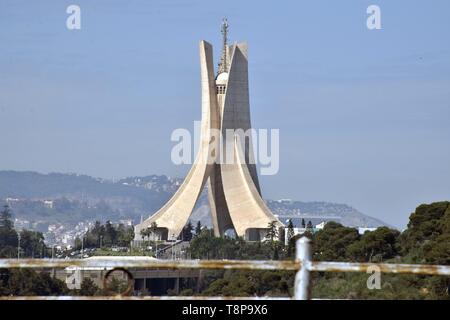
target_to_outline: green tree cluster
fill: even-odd
[[[313,241],[313,256],[315,260],[328,261],[340,261],[377,262],[393,258],[398,254],[399,247],[398,243],[399,231],[385,227],[380,227],[373,231],[364,233],[363,235],[359,235],[358,230],[354,228],[342,226],[341,224],[334,222],[328,222],[323,229],[310,236]]]
[[[292,290],[294,278],[294,273],[287,271],[246,271],[229,270],[220,272],[215,276],[219,278],[206,284],[206,288],[201,293],[201,295],[208,296],[279,296],[288,296],[292,295]]]
[[[93,296],[101,294],[101,289],[96,285],[92,279],[88,278],[84,278],[81,283],[80,288],[80,289],[77,293],[78,295],[83,296]]]
[[[133,227],[127,227],[123,224],[113,225],[111,221],[107,221],[103,226],[100,221],[96,221],[93,227],[87,231],[83,238],[83,245],[81,240],[79,237],[75,239],[75,249],[81,249],[82,245],[86,248],[90,248],[111,247],[115,246],[126,247],[130,245],[130,243],[134,238],[134,231]]]
[[[283,258],[287,257],[287,252],[284,248],[283,244],[277,241],[253,242],[249,242],[240,237],[235,239],[230,237],[215,237],[212,229],[203,228],[199,235],[194,236],[190,243],[188,251],[193,259],[239,259],[243,260],[256,259],[273,259],[276,255]]]
[[[450,201],[433,203],[429,205],[420,205],[410,217],[408,227],[402,234],[399,239],[400,247],[403,255],[408,257],[410,262],[440,264],[450,264]]]
[[[3,210],[0,213],[0,258],[16,258],[20,253],[20,257],[41,258],[48,257],[49,251],[44,242],[44,235],[40,232],[32,231],[24,229],[19,232],[15,230],[11,212],[8,206],[4,206]],[[19,244],[19,236],[20,238],[20,247]]]
[[[450,202],[440,202],[419,206],[411,216],[407,229],[403,233],[385,226],[360,235],[357,229],[343,226],[334,222],[327,223],[323,229],[313,234],[308,232],[304,234],[312,239],[313,259],[324,261],[415,263],[450,264]],[[448,277],[389,274],[382,275],[382,290],[371,290],[367,288],[368,275],[361,273],[313,273],[313,297],[322,298],[373,299],[449,299],[450,283]],[[293,258],[295,243],[299,236],[293,236],[293,225],[289,222],[287,232],[288,246],[274,241],[276,229],[270,228],[273,237],[264,242],[247,242],[241,239],[221,238],[214,237],[212,231],[205,229],[191,241],[190,251],[193,258],[228,259],[250,259],[254,260],[276,258],[274,250],[280,251],[279,259]],[[209,272],[204,278],[201,294],[208,295],[242,296],[261,295],[292,295],[293,273],[279,273],[270,271],[252,272],[234,270]]]
[[[51,277],[49,273],[45,272],[39,272],[29,269],[0,269],[0,296],[6,296],[10,295],[19,296],[37,296],[60,295],[64,295],[68,293],[68,290],[64,282],[58,279]]]
[[[0,257],[5,258],[11,258],[17,255],[18,239],[18,235],[15,229],[14,230],[14,225],[12,219],[12,215],[10,210],[8,206],[4,206],[3,210],[0,213]]]

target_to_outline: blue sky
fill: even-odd
[[[280,172],[274,176],[261,177],[263,196],[271,199],[321,200],[346,203],[398,227],[404,227],[411,212],[419,203],[450,199],[450,18],[450,2],[446,0],[427,1],[423,0],[283,1],[104,1],[39,1],[1,0],[0,6],[0,170],[33,170],[43,172],[74,172],[109,178],[157,173],[183,177],[189,167],[173,165],[170,160],[171,143],[170,134],[176,128],[193,128],[193,121],[200,119],[200,97],[198,41],[204,39],[215,45],[215,58],[219,55],[221,18],[227,15],[230,26],[230,40],[244,40],[249,42],[250,94],[253,127],[258,128],[280,128]],[[82,30],[70,32],[66,27],[66,9],[71,3],[81,6]],[[371,4],[380,5],[382,17],[382,30],[369,31],[366,27],[366,8]]]

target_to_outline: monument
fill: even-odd
[[[208,185],[208,195],[214,232],[215,236],[222,236],[229,230],[234,230],[235,234],[251,241],[258,241],[265,237],[269,224],[277,228],[284,226],[272,213],[262,198],[255,163],[251,160],[253,156],[251,136],[229,136],[229,131],[246,132],[251,128],[249,100],[247,43],[228,44],[227,38],[228,26],[226,19],[222,22],[223,46],[217,76],[214,75],[212,45],[205,41],[200,41],[200,55],[202,110],[200,142],[195,161],[183,182],[173,196],[161,209],[144,221],[135,226],[135,239],[140,240],[140,231],[156,225],[158,238],[165,240],[176,240],[186,224],[205,185]],[[215,132],[220,132],[224,138],[220,142]]]

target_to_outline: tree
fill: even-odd
[[[294,226],[291,219],[289,219],[288,225],[287,238],[288,242],[293,238],[295,234],[294,231]]]
[[[133,240],[135,236],[133,227],[127,227],[120,223],[117,229],[117,244],[120,246],[124,247],[130,245],[131,241]]]
[[[14,224],[12,220],[12,215],[9,206],[5,205],[3,210],[0,213],[0,257],[11,258],[17,256],[18,235],[14,228]]]
[[[12,220],[12,215],[8,205],[5,205],[3,210],[0,213],[0,228],[11,229],[15,228],[14,227],[14,224]]]
[[[306,224],[304,219],[303,217],[301,222],[302,228],[306,228]]]
[[[112,246],[116,244],[117,242],[117,232],[113,225],[112,225],[111,221],[108,220],[105,225],[104,229],[105,231],[104,232],[103,245],[108,246]]]
[[[38,257],[43,258],[47,249],[44,240],[45,240],[43,234],[40,232],[32,231],[24,229],[20,233],[21,243],[20,241],[20,246],[23,251],[23,256],[33,258]]]
[[[92,279],[88,278],[84,278],[81,284],[80,289],[78,293],[82,296],[92,296],[96,295],[99,291],[99,287],[94,283]]]
[[[267,229],[267,234],[266,236],[271,243],[273,243],[278,237],[278,231],[276,223],[276,221],[273,221],[269,223]]]
[[[286,237],[285,232],[286,232],[284,226],[282,227],[278,227],[278,240],[283,243],[284,243],[284,241]]]
[[[415,212],[411,214],[407,230],[403,232],[399,238],[400,248],[402,254],[408,256],[411,261],[415,263],[420,262],[442,264],[450,264],[450,202],[445,201],[428,204],[423,204],[416,208]]]
[[[128,246],[130,242],[134,239],[134,232],[133,227],[127,227],[123,224],[115,225],[110,221],[107,221],[104,226],[98,221],[96,221],[93,227],[86,232],[83,237],[84,241],[84,247],[100,247],[123,246]],[[150,229],[149,228],[145,229],[142,229],[140,234],[143,240],[150,235]],[[77,241],[75,245],[75,249],[81,247],[81,242]]]
[[[121,294],[125,292],[127,290],[128,286],[128,281],[124,280],[125,279],[120,279],[114,276],[111,276],[109,281],[107,281],[107,288],[103,288],[103,290],[106,294],[107,290],[113,293],[117,294]]]
[[[288,225],[287,238],[288,246],[287,250],[288,252],[288,256],[291,256],[292,252],[293,253],[295,246],[294,238],[295,234],[294,230],[294,226],[291,219],[289,219]]]
[[[313,240],[313,260],[360,262],[387,260],[391,259],[396,263],[411,263],[412,256],[417,262],[428,263],[450,264],[450,202],[420,206],[411,217],[408,229],[401,234],[396,230],[385,227],[360,235],[357,229],[344,226],[335,222],[328,222],[323,229],[313,234],[308,230],[304,233]],[[314,285],[313,296],[318,298],[379,299],[449,299],[450,282],[448,278],[436,276],[400,275],[383,275],[382,290],[367,290],[367,275],[363,273],[315,273],[313,277]],[[244,296],[287,296],[293,293],[294,273],[286,271],[263,271],[221,270],[205,274],[204,280],[199,288],[201,295]],[[188,250],[193,258],[204,259],[231,259],[248,260],[285,259],[285,251],[279,242],[248,242],[240,238],[235,239],[214,237],[212,230],[204,228],[199,236],[193,237]],[[292,244],[301,235],[291,237]],[[404,248],[398,247],[403,240],[405,244]],[[403,251],[407,254],[401,257]]]
[[[306,228],[309,229],[313,229],[313,226],[311,221],[308,221]]]
[[[193,226],[190,220],[189,220],[187,225],[185,226],[184,227],[182,231],[182,240],[185,241],[191,241],[192,237]]]
[[[195,230],[195,233],[197,236],[200,235],[200,234],[202,230],[202,227],[200,219],[197,223]]]
[[[48,272],[37,272],[31,269],[2,269],[0,275],[0,293],[5,296],[9,295],[22,296],[35,296],[62,295],[67,294],[68,290],[64,282],[58,279],[51,277]]]
[[[64,295],[67,291],[67,287],[65,283],[61,280],[54,278],[47,272],[40,272],[37,276],[33,283],[33,290],[35,294],[39,296],[58,295]]]
[[[372,262],[375,260],[378,262],[387,259],[394,258],[398,253],[398,246],[397,242],[400,232],[386,227],[380,227],[373,231],[364,233],[359,240],[349,245],[347,252],[347,256],[351,261]]]
[[[338,223],[331,221],[325,225],[323,229],[314,234],[313,239],[314,257],[312,258],[316,260],[337,261],[345,261],[347,257],[347,248],[353,243],[359,239],[359,234],[357,229],[353,228],[345,227]]]
[[[148,242],[149,240],[150,242],[150,236],[153,234],[152,231],[151,227],[147,227],[147,228],[141,230],[140,233],[143,240],[145,240],[146,237]]]
[[[253,271],[229,270],[217,279],[213,279],[209,280],[204,291],[200,294],[204,295],[217,296],[255,296],[288,296],[289,287],[292,287],[294,281],[294,277],[293,273],[278,270],[276,271]]]

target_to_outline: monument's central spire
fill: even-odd
[[[227,18],[223,18],[222,23],[221,32],[223,36],[223,45],[221,57],[220,61],[219,66],[218,74],[225,72],[228,72],[228,62],[227,55],[228,47],[227,40],[228,27]]]

